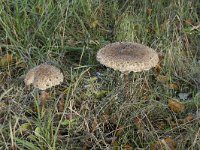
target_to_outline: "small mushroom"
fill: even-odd
[[[114,70],[118,70],[124,74],[125,86],[125,95],[127,98],[128,90],[128,74],[131,72],[139,72],[148,70],[156,66],[159,60],[158,55],[154,50],[148,47],[141,44],[129,42],[115,42],[117,43],[112,43],[107,45],[99,50],[97,54],[97,59],[99,62],[107,67],[113,68]]]
[[[39,89],[42,90],[42,97],[45,97],[46,93],[45,90],[54,86],[58,85],[63,82],[63,75],[59,69],[51,65],[46,64],[42,64],[40,65],[35,67],[29,70],[25,77],[24,81],[26,86],[33,84],[34,87]]]

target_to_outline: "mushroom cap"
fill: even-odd
[[[42,64],[38,66],[37,66],[30,70],[29,71],[26,76],[24,81],[26,85],[34,84],[32,85],[36,88],[39,88],[41,90],[45,90],[52,87],[53,86],[59,85],[62,81],[63,83],[63,75],[59,69],[53,66],[46,64]]]
[[[38,67],[39,66],[35,67],[29,70],[25,77],[24,81],[26,86],[28,86],[32,84],[34,82],[35,72]]]
[[[118,70],[122,72],[131,72],[131,71],[135,72],[139,72],[151,69],[151,68],[156,66],[159,60],[158,55],[154,50],[148,47],[141,44],[129,42],[115,42],[117,43],[112,43],[107,45],[99,50],[97,54],[97,60],[102,64],[106,66],[115,69],[113,70]]]

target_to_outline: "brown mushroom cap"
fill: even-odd
[[[46,64],[42,64],[40,65],[35,67],[28,72],[26,76],[24,81],[26,85],[34,84],[32,85],[36,88],[39,88],[41,90],[45,90],[52,87],[53,86],[59,85],[62,81],[63,83],[63,75],[59,69],[53,66]]]
[[[106,66],[115,69],[113,70],[118,70],[122,72],[131,72],[131,71],[135,72],[139,72],[143,71],[148,70],[153,67],[155,67],[159,60],[158,55],[154,50],[148,47],[141,44],[129,42],[117,42],[115,43],[109,44],[99,50],[97,54],[97,60],[102,64]]]

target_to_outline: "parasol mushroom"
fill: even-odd
[[[40,65],[35,67],[29,70],[25,77],[24,81],[26,86],[33,84],[34,87],[40,89],[38,90],[42,90],[42,97],[45,97],[46,93],[45,90],[54,86],[58,85],[63,82],[63,75],[59,69],[51,65],[46,64],[42,64]]]
[[[112,43],[107,45],[99,50],[97,54],[97,59],[99,62],[107,67],[113,68],[114,70],[118,70],[124,74],[125,86],[125,94],[127,98],[128,88],[128,74],[131,72],[137,72],[146,71],[156,66],[159,60],[158,55],[154,50],[148,47],[141,44],[130,42],[115,42],[117,43]]]

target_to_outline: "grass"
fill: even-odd
[[[199,107],[200,103],[199,87],[200,83],[199,77],[200,39],[200,3],[195,0],[188,1],[184,0],[170,1],[160,0],[128,1],[116,0],[74,0],[60,1],[48,0],[33,1],[21,0],[12,1],[1,0],[0,5],[0,101],[0,149],[4,150],[29,149],[33,150],[78,149],[168,149],[200,149]],[[123,89],[123,80],[119,72],[107,69],[96,62],[96,52],[106,44],[114,41],[132,41],[145,44],[156,50],[161,56],[160,66],[148,72],[134,74],[130,74],[130,90],[131,96],[130,100],[124,100],[122,93]],[[62,69],[66,80],[62,85],[49,90],[50,97],[46,108],[40,110],[35,90],[26,88],[23,82],[24,76],[30,68],[43,62],[47,62]],[[169,99],[176,99],[184,104],[185,108],[183,112],[174,113],[168,106]],[[185,93],[189,95],[186,100],[181,100],[178,94]]]

